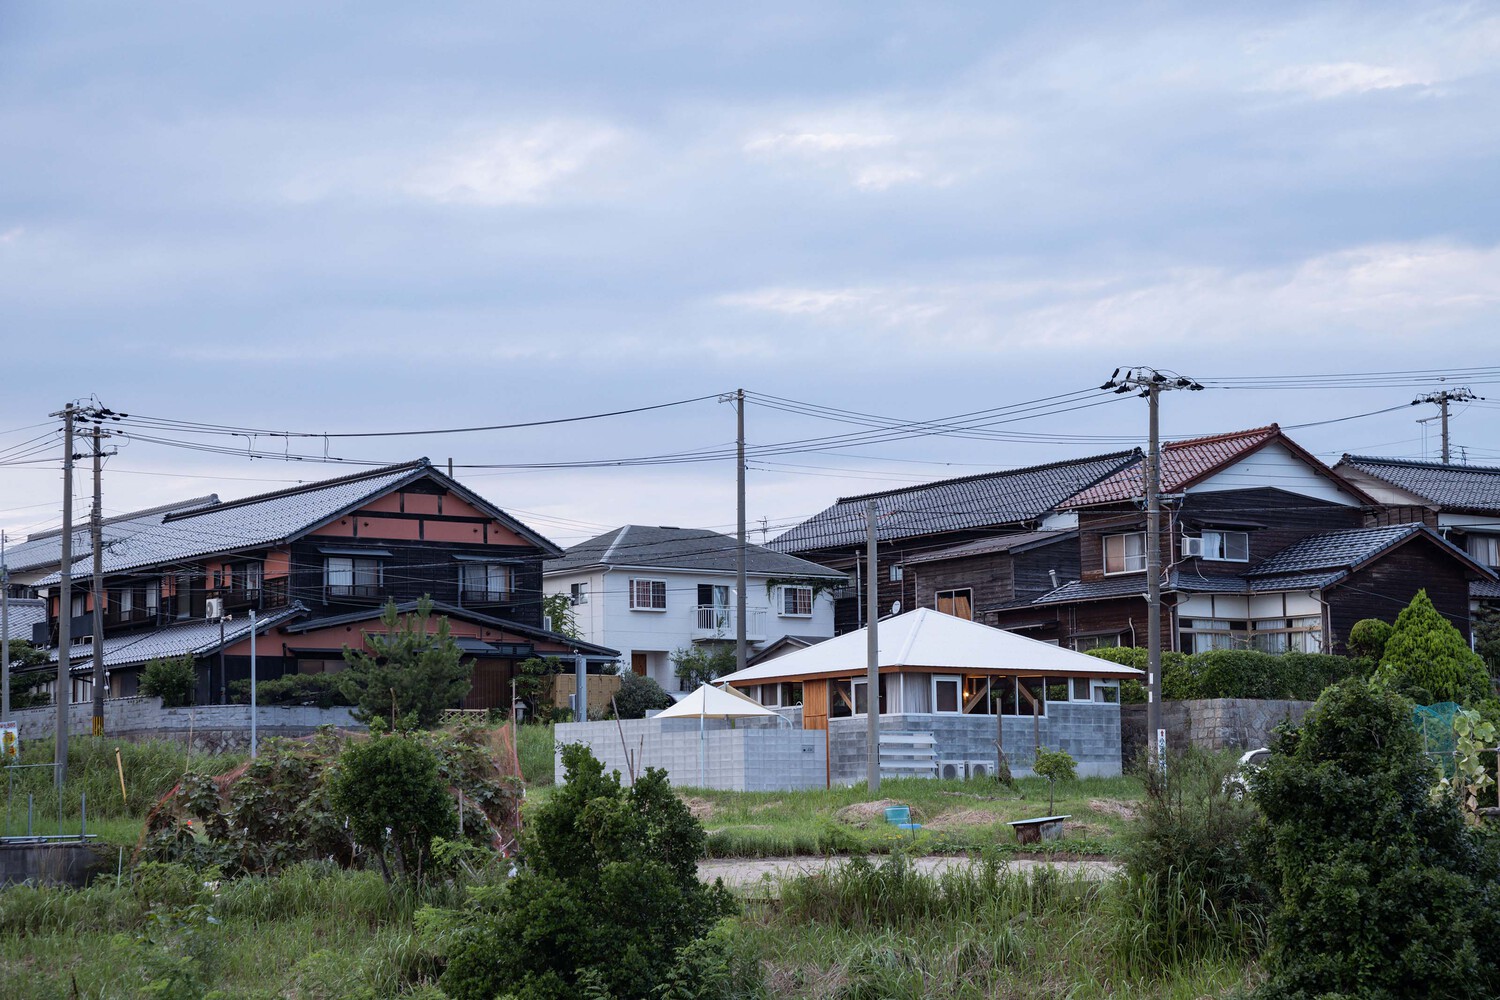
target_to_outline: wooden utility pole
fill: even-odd
[[[92,442],[93,501],[90,517],[90,530],[93,568],[92,589],[92,647],[93,669],[92,696],[92,733],[95,737],[104,735],[105,672],[103,634],[104,602],[103,574],[102,509],[102,431],[96,423],[91,432]]]

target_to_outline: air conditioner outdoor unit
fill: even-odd
[[[220,598],[211,598],[206,601],[205,619],[210,620],[217,620],[224,617],[224,601]]]
[[[1184,536],[1182,539],[1182,558],[1202,557],[1204,553],[1204,545],[1202,536]]]
[[[967,762],[967,777],[971,779],[992,778],[995,772],[995,762],[987,760],[971,760]]]
[[[941,779],[950,780],[962,780],[965,776],[965,762],[961,760],[940,760],[938,775]]]

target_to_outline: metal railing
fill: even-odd
[[[0,842],[11,843],[37,843],[67,841],[85,841],[95,837],[87,832],[87,792],[79,792],[79,824],[76,832],[65,832],[63,808],[64,795],[61,789],[56,796],[56,833],[45,834],[37,832],[38,820],[36,813],[36,792],[26,792],[25,833],[14,832],[18,829],[18,819],[15,815],[16,799],[16,772],[31,769],[45,768],[55,773],[56,763],[25,765],[13,764],[4,766],[7,778],[7,792],[3,828],[0,832]]]

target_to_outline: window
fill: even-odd
[[[116,604],[118,616],[122,619],[128,619],[132,616],[134,609],[134,591],[128,587],[117,592]]]
[[[967,620],[973,620],[972,605],[972,589],[938,591],[935,596],[935,607],[937,611]]]
[[[326,562],[326,586],[329,597],[380,597],[383,572],[381,562],[377,559],[340,556],[329,556]]]
[[[1495,535],[1472,533],[1467,537],[1467,550],[1470,556],[1483,565],[1494,567],[1500,567],[1500,535]]]
[[[1106,574],[1118,574],[1144,571],[1146,567],[1145,532],[1132,532],[1120,534],[1108,535],[1104,537],[1104,570]]]
[[[1093,700],[1100,703],[1117,704],[1119,700],[1119,686],[1117,681],[1094,681],[1093,686]]]
[[[235,568],[238,575],[238,589],[252,599],[257,598],[263,586],[263,564],[259,562],[248,562]]]
[[[1246,562],[1249,558],[1249,533],[1244,531],[1206,530],[1201,533],[1202,547],[1202,559],[1209,561],[1225,561]]]
[[[467,601],[502,601],[510,598],[514,589],[513,584],[513,567],[496,563],[463,563],[460,567],[463,597]]]
[[[1197,618],[1179,620],[1179,647],[1183,653],[1192,654],[1218,649],[1246,648],[1249,643],[1249,622]]]
[[[802,687],[801,683],[784,682],[779,684],[774,683],[761,685],[758,692],[760,705],[772,708],[796,706],[802,704]]]
[[[730,587],[726,585],[716,585],[698,584],[697,589],[697,629],[702,630],[720,632],[734,630],[734,618],[730,608]]]
[[[889,580],[892,582],[899,582],[903,580],[904,574],[904,567],[898,564],[889,566]]]
[[[159,614],[161,586],[159,580],[146,583],[144,595],[144,607],[147,614],[153,616]]]
[[[1280,653],[1291,651],[1313,653],[1322,652],[1321,616],[1305,616],[1291,618],[1253,621],[1252,643],[1255,649],[1271,653]]]
[[[813,589],[809,586],[782,586],[781,591],[781,606],[780,615],[784,617],[811,617],[813,610]]]
[[[933,678],[932,697],[934,711],[938,713],[959,713],[961,709],[960,693],[961,689],[961,679],[957,677],[938,676]]]
[[[629,583],[630,603],[630,610],[665,611],[667,607],[666,582],[662,580],[631,579]]]
[[[85,595],[81,594],[75,594],[71,597],[70,606],[70,616],[76,618],[86,614]]]
[[[578,606],[587,604],[589,595],[587,582],[575,583],[570,586],[570,603],[574,606]]]
[[[1088,701],[1092,700],[1090,688],[1090,682],[1088,678],[1073,678],[1072,700],[1077,701]]]
[[[1045,697],[1048,702],[1065,702],[1069,700],[1070,683],[1068,678],[1049,677],[1045,679]]]
[[[1075,651],[1084,652],[1092,649],[1118,647],[1121,643],[1119,633],[1108,633],[1077,636],[1072,641],[1072,646]]]
[[[831,718],[845,718],[854,715],[854,704],[850,679],[843,679],[829,682],[829,714]]]
[[[853,713],[857,715],[863,715],[868,713],[868,678],[856,678],[852,680],[853,706]],[[883,674],[879,679],[878,693],[879,703],[878,710],[879,714],[887,714],[889,710],[887,698],[887,677]]]

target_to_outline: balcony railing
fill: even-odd
[[[337,599],[354,599],[359,600],[378,599],[385,595],[385,588],[380,585],[330,585],[325,586],[326,597]]]
[[[472,588],[466,586],[461,589],[460,597],[461,603],[465,605],[493,604],[510,603],[514,598],[513,592],[501,589]]]
[[[736,608],[714,605],[699,605],[696,609],[693,638],[699,640],[719,638],[730,639],[737,637]],[[746,619],[746,635],[748,640],[758,641],[766,638],[767,608],[747,608]]]

